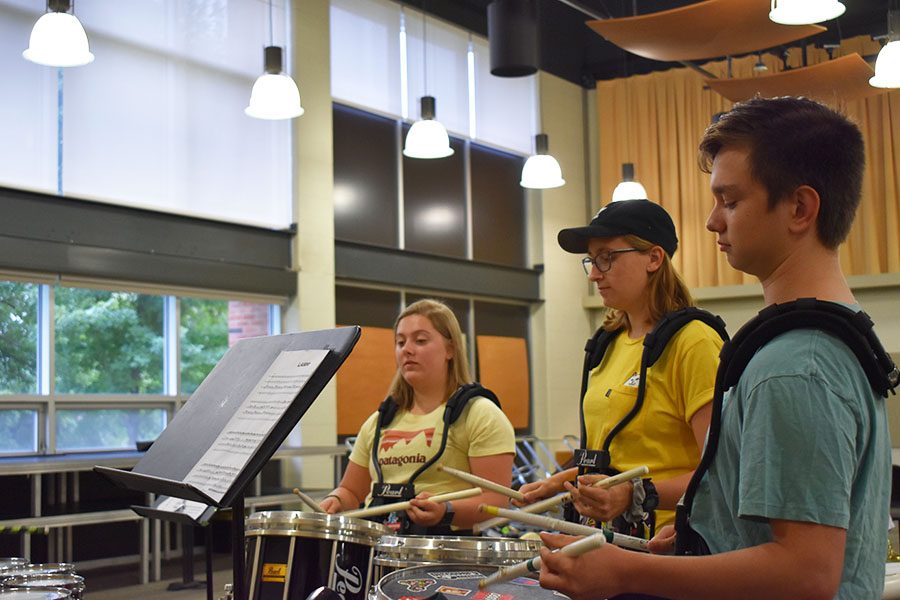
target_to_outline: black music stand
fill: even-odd
[[[359,339],[360,327],[353,327],[244,339],[229,350],[173,419],[131,472],[96,465],[93,469],[120,487],[201,503],[210,509],[193,511],[161,509],[162,497],[151,507],[132,507],[140,515],[194,524],[200,523],[219,508],[230,507],[232,511],[232,533],[233,583],[236,600],[244,600],[244,494],[246,488],[258,474],[334,375]],[[314,370],[299,390],[293,393],[290,373],[279,371],[279,365],[303,361],[295,366]],[[237,464],[218,466],[219,460],[208,453],[231,447],[244,463],[238,469]],[[265,434],[243,436],[243,430],[256,421],[262,409],[265,414],[261,421],[272,423]],[[278,395],[282,402],[273,401],[270,406],[265,395]],[[205,478],[212,470],[216,471],[208,484]]]

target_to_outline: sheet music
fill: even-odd
[[[209,449],[182,481],[193,485],[215,500],[220,501],[249,460],[327,355],[329,351],[322,349],[312,349],[281,352],[252,391],[243,402]]]
[[[154,509],[157,510],[183,514],[189,516],[192,520],[197,521],[208,508],[208,505],[194,501],[171,497],[166,497],[166,499],[159,503]]]

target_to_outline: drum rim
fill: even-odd
[[[71,589],[84,590],[85,586],[83,577],[74,573],[66,572],[60,573],[36,573],[10,576],[3,581],[2,585],[8,587],[37,588],[41,588],[41,585],[28,585],[28,582],[39,582],[45,579],[59,579],[64,578],[71,579],[71,582],[67,582],[66,585],[75,584],[78,586]],[[49,587],[68,589],[70,588],[59,585]]]
[[[439,541],[443,546],[468,550],[473,546],[477,547],[481,546],[493,548],[508,547],[512,550],[521,549],[525,550],[540,549],[541,545],[540,540],[524,540],[517,538],[499,538],[472,536],[458,536],[396,535],[392,534],[383,536],[379,542],[379,546],[413,548],[431,548],[434,541]]]
[[[5,595],[11,595],[7,592],[27,592],[31,593],[38,592],[47,592],[60,594],[58,600],[64,600],[72,597],[71,593],[67,589],[54,587],[39,588],[9,587],[0,587],[0,596]]]
[[[303,537],[357,543],[373,547],[390,530],[382,524],[357,518],[320,513],[293,511],[263,511],[251,514],[247,521],[245,535],[249,537],[272,536]]]
[[[75,574],[75,567],[73,563],[30,563],[23,565],[15,565],[0,569],[0,582],[14,576],[33,574],[55,574],[66,573]]]

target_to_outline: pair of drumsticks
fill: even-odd
[[[527,506],[520,510],[512,510],[485,504],[479,505],[479,510],[497,517],[476,524],[473,530],[477,533],[491,527],[504,524],[512,520],[574,535],[588,536],[556,551],[575,557],[608,542],[634,550],[647,551],[647,540],[565,521],[536,514],[553,508],[562,503],[571,501],[571,493],[567,492]],[[520,501],[525,499],[520,492],[467,472],[440,465],[438,469],[466,482],[481,486],[446,494],[436,495],[429,498],[432,502],[443,502],[480,495],[484,488]],[[483,588],[492,584],[510,580],[522,575],[540,570],[541,558],[537,556],[510,567],[501,568],[495,573],[479,582],[479,587]],[[364,518],[407,509],[411,506],[409,500],[365,509],[346,511],[338,514],[342,516]],[[644,465],[595,482],[591,486],[607,489],[648,473],[649,469]],[[294,492],[305,503],[318,512],[325,512],[308,496],[295,487]]]

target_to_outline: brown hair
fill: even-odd
[[[847,238],[861,195],[862,176],[865,164],[864,142],[858,127],[842,114],[822,104],[806,98],[782,97],[769,99],[755,98],[736,105],[707,128],[699,146],[699,163],[702,171],[709,173],[716,155],[724,148],[743,148],[748,150],[751,176],[765,187],[769,195],[768,204],[771,209],[798,187],[805,185],[812,187],[819,195],[821,203],[816,225],[818,238],[826,248],[835,249]]]
[[[695,305],[688,287],[680,275],[675,269],[668,255],[663,251],[662,265],[656,271],[648,273],[647,297],[651,319],[655,324],[667,313]],[[623,328],[630,331],[631,325],[626,312],[613,309],[608,309],[602,328],[608,331],[613,331]],[[657,245],[633,235],[625,235],[624,239],[628,246],[636,248],[642,252],[646,252]]]
[[[472,382],[467,359],[465,345],[457,318],[449,307],[440,301],[432,299],[422,299],[410,305],[400,313],[395,321],[393,329],[395,334],[401,320],[407,316],[418,315],[426,317],[438,333],[450,344],[452,356],[448,364],[446,399],[451,396],[459,386]],[[389,394],[397,403],[400,409],[409,410],[413,404],[414,391],[402,376],[398,368],[389,389]]]

